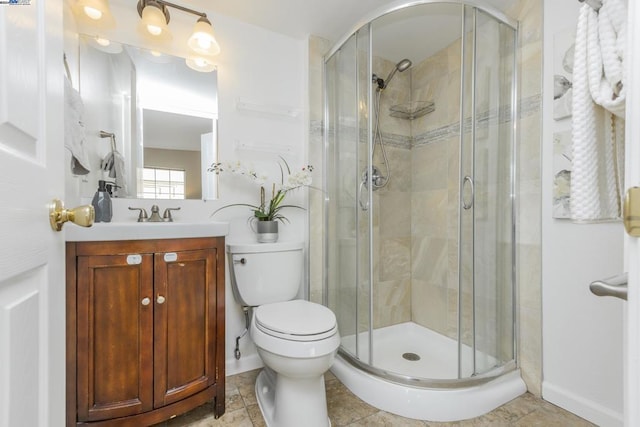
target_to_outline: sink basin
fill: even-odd
[[[113,223],[96,223],[91,227],[82,227],[69,223],[64,227],[66,241],[103,241],[160,239],[177,238],[214,237],[227,235],[229,230],[228,222],[201,222],[183,223],[179,222],[163,223],[111,222]]]

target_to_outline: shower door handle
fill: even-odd
[[[461,195],[462,207],[466,210],[470,210],[473,206],[475,195],[475,191],[473,179],[467,175],[463,179]],[[470,196],[470,201],[466,202],[464,191],[466,187],[466,184],[469,184],[471,193]]]
[[[367,182],[366,178],[361,181],[358,192],[358,201],[360,206],[363,211],[367,211],[369,208],[369,200],[366,200],[366,203],[363,203],[362,198],[362,193],[363,189],[367,189]]]

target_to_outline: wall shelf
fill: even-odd
[[[394,117],[412,120],[423,116],[436,110],[434,102],[428,101],[412,101],[414,102],[409,102],[392,106],[389,108],[391,117]]]
[[[292,145],[287,145],[263,144],[258,144],[246,142],[234,141],[234,147],[236,151],[246,151],[256,153],[266,153],[279,155],[285,157],[297,156]]]
[[[273,116],[277,116],[287,118],[298,118],[301,112],[299,108],[288,106],[266,104],[262,104],[241,98],[236,99],[236,109],[240,111],[265,114]]]

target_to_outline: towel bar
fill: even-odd
[[[602,6],[602,1],[600,0],[579,0],[579,2],[588,4],[591,7],[597,12]]]

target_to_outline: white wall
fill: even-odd
[[[219,107],[219,159],[223,161],[238,159],[245,160],[262,168],[271,167],[270,177],[277,178],[276,163],[278,150],[274,153],[257,150],[240,150],[236,148],[244,144],[257,147],[289,146],[291,151],[287,156],[291,168],[306,164],[307,122],[305,112],[307,103],[306,64],[306,40],[297,40],[229,19],[213,16],[217,37],[222,49],[218,63]],[[242,332],[244,324],[241,308],[234,300],[227,279],[226,341],[227,374],[238,372],[257,367],[260,362],[247,334],[241,341],[242,360],[236,361],[233,357],[236,336]],[[220,200],[215,202],[196,203],[192,210],[195,219],[210,220],[209,216],[217,207],[235,202],[256,203],[259,195],[257,185],[228,176],[220,176]],[[231,208],[217,214],[214,220],[231,220],[231,229],[228,239],[255,239],[246,223],[250,212],[244,208]],[[239,97],[265,106],[278,105],[299,108],[302,113],[295,119],[241,111],[234,106]],[[305,212],[290,209],[286,214],[292,223],[280,226],[280,240],[300,239],[307,241],[307,221]],[[306,205],[304,191],[287,198],[288,203]]]
[[[566,29],[575,27],[580,3],[576,0],[545,0],[544,27],[544,45],[543,158],[542,182],[543,190],[542,221],[543,270],[542,274],[543,310],[543,375],[542,394],[545,399],[601,426],[621,426],[623,409],[623,338],[623,318],[624,302],[610,297],[603,298],[592,295],[588,287],[591,281],[619,274],[623,271],[623,228],[621,223],[577,224],[552,218],[553,133],[571,129],[570,119],[555,121],[553,117],[553,63],[554,35]]]
[[[295,39],[204,10],[215,27],[216,35],[222,51],[217,57],[219,100],[219,161],[244,160],[279,180],[280,173],[276,163],[279,154],[284,154],[292,168],[306,165],[307,129],[307,41],[302,39]],[[136,221],[135,212],[127,210],[128,206],[143,207],[149,210],[152,204],[158,204],[161,210],[168,206],[182,206],[181,210],[173,214],[175,221],[230,221],[230,232],[226,239],[255,239],[247,224],[247,219],[251,214],[247,208],[232,208],[221,212],[212,219],[210,215],[216,208],[231,203],[257,203],[259,199],[259,187],[253,183],[227,176],[220,176],[220,200],[206,202],[193,200],[175,202],[113,199],[114,221]],[[235,338],[245,328],[241,307],[235,303],[229,284],[227,269],[226,304],[226,345],[227,375],[259,367],[261,363],[248,336],[241,340],[242,359],[238,362],[233,357]],[[307,215],[305,211],[291,210],[285,213],[291,223],[280,226],[280,240],[307,240]],[[264,106],[284,106],[299,109],[301,113],[296,119],[276,115],[236,110],[237,97]],[[306,192],[301,191],[286,199],[289,204],[307,205]],[[177,18],[174,23],[173,14],[170,26],[179,24]],[[239,146],[251,146],[250,150],[238,149]],[[278,149],[272,147],[287,147],[286,153]],[[67,192],[73,192],[73,186],[67,186]],[[137,14],[135,7],[131,7],[131,14]],[[70,198],[79,196],[69,193]]]

